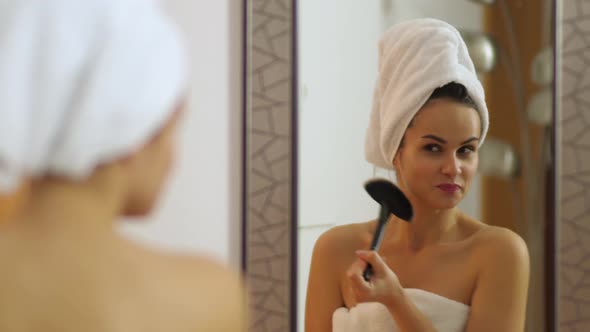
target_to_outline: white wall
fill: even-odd
[[[374,84],[377,74],[377,43],[381,32],[393,24],[402,20],[420,17],[433,17],[442,19],[459,28],[478,30],[481,26],[482,8],[466,0],[372,0],[368,1],[348,0],[299,0],[299,114],[299,231],[298,320],[299,330],[303,331],[303,322],[307,281],[313,246],[319,235],[334,225],[366,221],[377,217],[378,206],[364,191],[362,183],[375,175],[375,169],[364,160],[364,139],[371,109]],[[479,179],[475,178],[469,194],[460,206],[465,212],[479,218]],[[393,177],[388,172],[377,170],[377,176]]]
[[[372,175],[373,167],[364,161],[363,147],[365,130],[368,123],[372,94],[377,71],[376,43],[380,34],[380,7],[378,1],[338,0],[301,0],[299,4],[299,147],[299,226],[329,223],[348,223],[372,218],[375,206],[362,189],[363,182]]]
[[[179,138],[176,166],[158,208],[148,220],[134,220],[121,226],[121,231],[132,237],[156,246],[195,253],[205,253],[237,267],[240,260],[240,175],[241,160],[240,143],[241,96],[241,1],[227,0],[164,0],[165,7],[185,34],[191,63],[191,85],[189,109],[184,118]]]

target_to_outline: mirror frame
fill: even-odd
[[[243,37],[243,114],[242,235],[242,267],[248,285],[250,300],[250,322],[249,331],[296,331],[297,285],[297,111],[296,0],[244,0],[243,5],[244,32]]]

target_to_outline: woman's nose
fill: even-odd
[[[442,173],[452,178],[456,176],[461,173],[461,161],[457,158],[458,157],[454,154],[445,158],[444,163],[442,166]]]

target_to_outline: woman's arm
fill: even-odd
[[[337,262],[342,261],[342,251],[337,249],[341,246],[338,236],[339,229],[331,229],[319,237],[314,247],[308,281],[305,314],[305,332],[332,332],[332,314],[338,308],[343,306],[343,300],[340,289],[340,280]]]
[[[509,332],[516,331],[523,331],[525,326],[526,306],[529,278],[529,254],[525,243],[518,235],[507,229],[498,229],[486,239],[486,243],[482,245],[475,257],[481,265],[480,272],[472,299],[470,316],[466,328],[466,332],[505,331]]]

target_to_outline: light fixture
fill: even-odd
[[[527,107],[527,115],[530,121],[539,125],[547,126],[551,124],[553,120],[553,93],[551,87],[546,87],[533,95],[529,100]]]
[[[553,80],[554,61],[553,48],[551,47],[546,47],[536,54],[531,64],[531,78],[533,82],[540,86],[545,86],[551,84]]]
[[[497,61],[497,46],[493,39],[485,33],[465,30],[460,30],[461,35],[467,46],[469,54],[474,64],[475,68],[478,73],[487,73],[495,68]]]
[[[517,155],[512,145],[502,140],[492,137],[488,137],[482,146],[479,153],[479,170],[482,174],[502,178],[513,178],[517,176],[519,172],[519,165]]]

